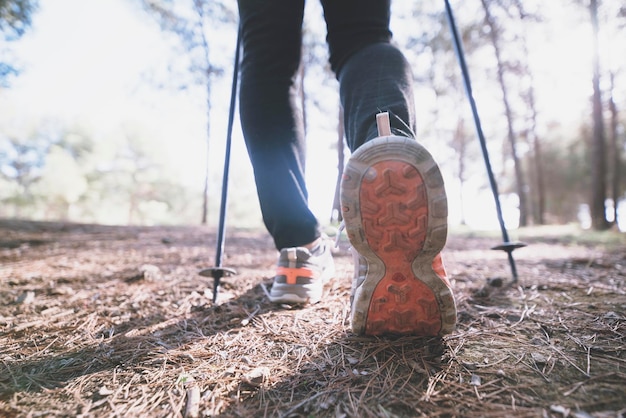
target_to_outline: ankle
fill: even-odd
[[[322,237],[318,237],[317,239],[308,244],[302,246],[305,248],[314,256],[318,256],[322,254],[324,250],[324,243]]]
[[[321,242],[321,237],[318,237],[318,238],[310,243],[303,245],[302,247],[306,248],[309,250],[311,250],[318,246]]]

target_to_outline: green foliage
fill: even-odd
[[[15,208],[15,215],[21,215],[24,210],[35,203],[36,198],[33,192],[33,186],[40,178],[49,144],[36,132],[31,132],[21,136],[15,132],[11,132],[5,135],[0,135],[0,177],[5,185],[0,195],[0,203],[11,205]]]
[[[201,192],[181,183],[179,172],[162,145],[155,145],[149,128],[124,121],[111,131],[103,132],[70,121],[65,125],[51,125],[43,119],[32,121],[30,126],[16,128],[4,109],[0,124],[0,216],[54,218],[109,223],[198,223],[201,210]],[[532,121],[531,90],[537,74],[525,55],[524,47],[537,47],[536,39],[544,35],[547,44],[551,39],[549,8],[515,0],[488,1],[502,45],[504,80],[510,93],[513,122],[525,170],[533,170],[536,151],[531,139],[541,138],[543,177],[545,181],[546,222],[557,223],[576,221],[579,204],[588,203],[591,176],[588,144],[589,128],[580,130],[578,125],[588,125],[591,115],[580,114],[581,120],[564,129],[555,127],[551,109],[539,103],[537,119]],[[418,135],[437,155],[444,171],[474,189],[488,184],[485,172],[442,5],[428,2],[393,2],[392,27],[397,42],[414,68],[418,112]],[[218,112],[209,118],[210,108],[224,107],[223,93],[230,77],[237,24],[236,2],[225,0],[131,0],[133,4],[141,6],[161,27],[166,41],[175,40],[180,52],[171,64],[168,80],[176,89],[192,90],[195,98],[206,94],[207,122],[219,120]],[[455,9],[478,104],[502,194],[515,190],[510,160],[510,146],[505,145],[506,131],[496,79],[494,55],[480,2],[457,2]],[[336,105],[336,80],[328,71],[324,27],[318,2],[309,2],[307,8],[318,7],[305,18],[303,56],[303,99],[307,113],[308,132],[317,135],[322,124],[329,144],[335,147]],[[232,172],[228,216],[238,224],[258,224],[260,217],[250,179]],[[28,29],[38,1],[0,1],[0,28],[5,39],[16,39]],[[615,34],[624,33],[617,16],[623,16],[624,6],[615,0],[604,0],[601,23],[615,25]],[[219,168],[210,170],[210,209],[217,211],[222,159]],[[618,112],[625,107],[623,88],[623,64],[618,63],[615,95]],[[583,7],[568,3],[562,6],[568,14],[581,12],[581,30],[587,30],[588,17]],[[0,82],[15,71],[15,67],[0,63]],[[618,144],[624,144],[622,111]],[[537,186],[530,174],[528,185],[531,196]],[[537,90],[538,103],[552,92]],[[524,35],[534,36],[534,42],[524,46]],[[334,161],[323,161],[324,167],[335,166]],[[219,131],[216,145],[223,140]],[[322,142],[315,137],[315,147]]]
[[[12,41],[21,37],[30,26],[32,15],[36,10],[38,6],[38,0],[0,0],[0,36],[6,41]],[[0,53],[3,57],[0,60],[0,87],[4,87],[8,86],[8,81],[11,76],[17,75],[19,71],[13,63],[7,61],[6,55],[8,54],[4,46],[0,48]]]
[[[546,209],[551,223],[564,223],[578,220],[577,216],[580,205],[588,201],[590,166],[588,158],[588,151],[585,143],[578,138],[569,139],[558,137],[544,143],[543,154],[544,172],[546,188],[547,205]]]
[[[201,85],[214,75],[222,75],[224,63],[219,59],[221,55],[219,49],[220,40],[218,35],[226,33],[233,33],[233,43],[237,32],[232,30],[237,20],[237,15],[235,3],[217,0],[182,1],[164,0],[138,0],[145,10],[156,19],[163,31],[174,34],[178,40],[181,54],[178,58],[186,63],[188,72],[194,77],[194,82]]]
[[[61,219],[68,219],[70,215],[70,209],[80,198],[86,191],[88,186],[86,178],[78,162],[67,149],[55,144],[50,147],[45,159],[45,164],[38,180],[34,186],[34,193],[46,208],[49,217]]]
[[[36,10],[38,6],[38,0],[0,0],[0,30],[5,38],[6,39],[14,39],[23,35],[26,30],[30,27],[32,15]]]
[[[60,127],[50,127],[35,129],[14,129],[10,135],[0,129],[0,216],[28,217],[38,219],[59,219],[121,224],[184,223],[198,215],[190,208],[193,193],[177,182],[177,176],[169,161],[167,153],[154,145],[149,135],[140,128],[127,125],[99,140],[94,139],[87,128],[76,126],[72,128]]]

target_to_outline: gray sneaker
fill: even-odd
[[[276,274],[271,289],[267,295],[271,302],[292,304],[299,303],[316,303],[321,300],[324,284],[330,280],[335,274],[335,268],[329,243],[322,239],[318,247],[311,251],[303,247],[286,248],[281,250],[278,261]]]

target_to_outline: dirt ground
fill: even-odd
[[[268,417],[624,417],[626,409],[626,233],[591,234],[570,229],[538,229],[517,235],[529,245],[514,252],[520,281],[513,284],[505,253],[489,250],[501,239],[468,233],[450,235],[444,255],[457,300],[459,321],[456,332],[442,339],[357,337],[349,332],[348,316],[352,261],[344,236],[335,252],[337,274],[327,287],[324,301],[312,306],[285,307],[268,303],[262,287],[270,284],[277,255],[266,232],[227,229],[223,266],[235,268],[236,275],[224,279],[217,305],[212,303],[212,279],[199,276],[198,271],[214,264],[216,231],[199,227],[124,227],[0,220],[0,417],[179,417],[183,416]]]

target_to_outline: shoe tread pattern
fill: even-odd
[[[447,204],[441,173],[429,153],[412,139],[395,137],[382,137],[367,143],[356,152],[347,167],[342,188],[342,203],[348,235],[356,250],[366,258],[369,266],[366,280],[357,292],[353,315],[353,329],[358,333],[376,335],[393,333],[429,336],[451,332],[457,318],[451,291],[431,268],[433,258],[444,248],[447,232]]]

